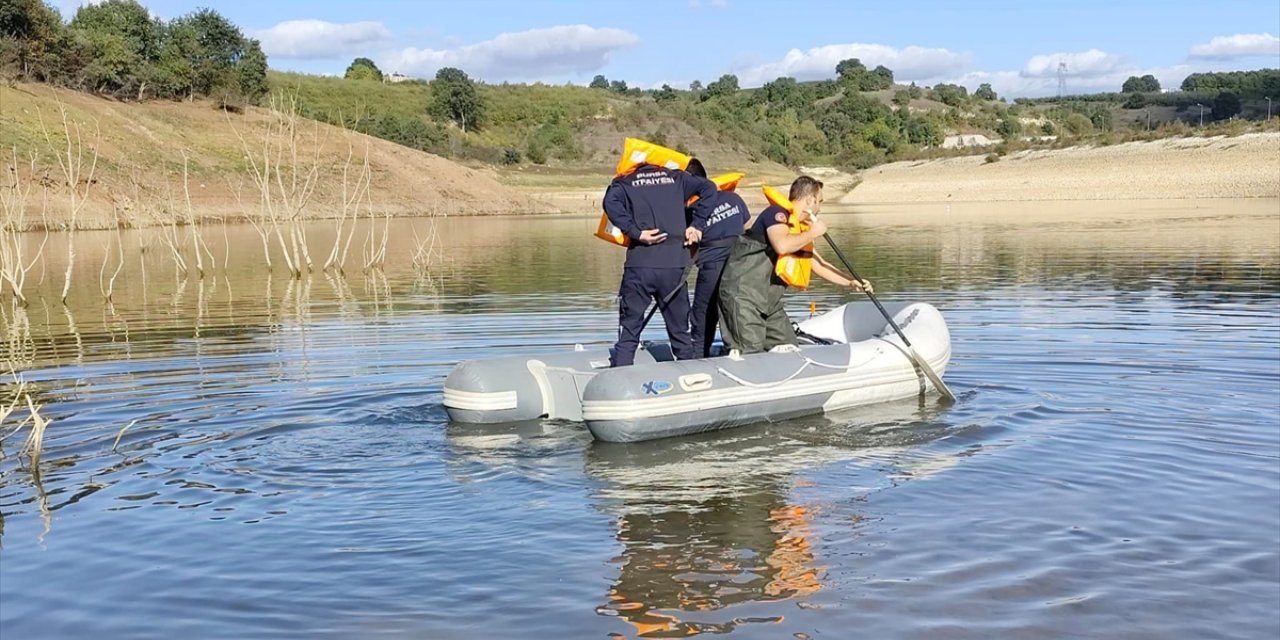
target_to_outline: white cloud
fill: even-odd
[[[800,81],[835,77],[835,66],[844,59],[857,58],[870,68],[883,65],[893,70],[896,82],[922,81],[956,73],[968,66],[971,56],[945,49],[910,46],[900,49],[880,44],[850,43],[821,46],[804,51],[792,49],[779,61],[748,67],[738,73],[740,84],[747,87],[757,86],[780,77],[793,77]]]
[[[1026,64],[1020,73],[1027,78],[1056,78],[1060,63],[1066,63],[1066,74],[1068,78],[1094,78],[1111,74],[1130,66],[1122,56],[1111,54],[1095,49],[1076,53],[1060,53],[1033,56]]]
[[[331,59],[347,54],[370,54],[389,45],[393,40],[390,30],[380,22],[367,21],[348,23],[335,23],[319,20],[307,19],[282,22],[268,29],[251,32],[251,36],[260,40],[265,53],[270,57],[300,59]]]
[[[1196,45],[1190,49],[1190,58],[1223,60],[1242,57],[1259,56],[1280,56],[1280,38],[1268,33],[1258,34],[1238,34],[1230,36],[1221,36],[1212,38],[1209,42]]]
[[[504,33],[488,41],[447,49],[428,49],[408,48],[383,57],[379,62],[381,68],[420,77],[430,77],[441,67],[457,67],[471,75],[489,81],[541,79],[559,75],[592,73],[605,66],[614,52],[633,46],[641,40],[635,34],[616,28],[597,28],[585,25],[566,25],[514,33]]]

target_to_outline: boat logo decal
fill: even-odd
[[[899,323],[899,328],[904,328],[912,323],[916,318],[919,314],[919,309],[913,309],[903,321]]]
[[[674,387],[670,382],[661,380],[645,382],[642,386],[643,390],[646,395],[660,395],[670,391]]]

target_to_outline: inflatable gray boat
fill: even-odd
[[[609,368],[608,349],[584,350],[580,345],[560,353],[467,361],[458,364],[444,382],[444,406],[455,423],[511,423],[546,418],[585,422],[595,439],[614,442],[633,442],[733,427],[763,421],[775,421],[937,392],[913,361],[890,325],[870,301],[843,305],[799,324],[802,345],[766,353],[676,361],[666,343],[646,343],[638,353],[633,367]],[[921,357],[940,376],[951,358],[950,334],[939,311],[925,303],[892,303],[884,305]]]

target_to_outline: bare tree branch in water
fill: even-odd
[[[342,170],[342,200],[340,212],[336,222],[334,244],[322,270],[327,271],[334,267],[339,273],[343,273],[348,249],[355,232],[355,223],[358,219],[358,208],[368,195],[372,175],[369,163],[369,146],[367,140],[360,166],[355,168],[355,185],[351,184],[353,169],[352,165],[355,153],[354,146],[349,141],[348,154]],[[344,240],[344,231],[349,216],[351,220],[351,227]]]
[[[69,293],[75,258],[75,233],[79,227],[81,214],[87,202],[93,184],[98,158],[97,148],[101,137],[100,127],[95,120],[93,139],[86,145],[79,122],[72,124],[69,120],[65,104],[57,99],[62,125],[62,133],[66,140],[65,151],[55,146],[52,134],[44,122],[41,112],[37,109],[40,126],[49,149],[57,159],[65,180],[69,201],[68,219],[66,225],[68,233],[68,257],[61,300],[65,306]],[[86,147],[91,155],[87,173],[85,167]]]
[[[444,258],[443,248],[436,224],[436,216],[434,212],[428,220],[428,228],[424,238],[419,236],[416,223],[412,227],[414,236],[415,246],[412,258],[412,263],[415,271],[419,276],[428,273],[432,267]]]
[[[6,283],[17,303],[25,307],[28,302],[23,292],[27,273],[42,256],[49,233],[46,225],[43,238],[29,262],[26,258],[26,244],[28,227],[26,216],[29,198],[34,187],[36,171],[36,156],[31,156],[26,178],[21,175],[16,146],[12,152],[12,159],[4,169],[7,176],[6,184],[0,185],[0,252],[0,294]]]
[[[216,269],[216,260],[203,238],[202,227],[198,218],[195,214],[191,201],[189,183],[189,158],[185,149],[181,152],[183,156],[183,171],[182,175],[185,206],[184,215],[184,220],[191,235],[192,248],[194,255],[197,277],[203,280],[204,274],[204,255],[209,257],[211,269]]]
[[[245,204],[243,198],[243,182],[227,177],[228,185],[235,197],[238,209],[259,236],[267,269],[269,273],[273,267],[270,248],[270,239],[274,229],[272,220],[262,214],[261,210],[257,213],[252,212]]]
[[[106,252],[99,272],[99,286],[105,302],[112,303],[115,282],[124,266],[124,257],[123,242],[120,229],[118,227],[113,235],[109,235],[105,246]],[[111,260],[112,252],[113,236],[119,255],[115,269],[110,278],[106,277],[106,270]]]
[[[260,223],[273,232],[284,255],[286,265],[294,278],[300,278],[304,269],[311,271],[312,265],[303,224],[306,210],[318,184],[323,144],[321,124],[315,121],[309,134],[315,139],[314,153],[308,156],[301,153],[300,137],[305,134],[301,129],[296,96],[272,96],[269,109],[270,120],[266,125],[260,148],[256,148],[227,120],[241,142],[252,178],[260,193]],[[285,240],[286,231],[290,239]]]
[[[0,317],[6,330],[4,362],[7,370],[14,372],[29,368],[34,364],[37,348],[31,330],[30,319],[25,305],[15,304],[7,310],[4,305],[0,305]],[[0,417],[0,425],[4,421]]]
[[[156,221],[161,230],[161,238],[168,250],[180,275],[185,278],[189,272],[188,264],[179,247],[185,243],[181,240],[178,228],[178,221],[177,216],[173,214],[177,207],[173,197],[172,187],[166,181],[166,201],[168,205],[166,210],[152,209],[156,217]]]
[[[390,212],[386,215],[380,238],[377,232],[377,222],[374,216],[371,200],[366,192],[365,205],[369,215],[369,231],[365,248],[363,252],[365,258],[364,271],[381,270],[385,263],[391,218]]]

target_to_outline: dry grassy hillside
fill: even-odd
[[[29,224],[41,220],[42,194],[50,198],[42,213],[52,226],[60,226],[68,219],[67,181],[56,157],[67,152],[62,112],[73,137],[83,141],[83,163],[81,192],[88,194],[79,226],[103,228],[124,224],[143,225],[184,205],[183,172],[185,155],[192,208],[201,217],[240,217],[255,214],[260,200],[249,158],[251,154],[261,164],[266,154],[279,159],[286,190],[293,188],[291,169],[299,168],[303,184],[310,174],[316,187],[301,215],[308,217],[333,217],[341,208],[346,167],[348,194],[355,185],[367,152],[370,188],[362,214],[497,214],[550,212],[552,206],[499,183],[491,171],[465,167],[441,157],[313,121],[299,119],[293,146],[276,137],[275,153],[264,152],[276,119],[268,109],[251,108],[242,114],[224,113],[205,101],[126,104],[42,85],[0,86],[0,143],[7,167],[12,165],[16,151],[19,178],[48,188],[34,188],[27,204]],[[98,160],[90,183],[88,178],[95,151]]]

